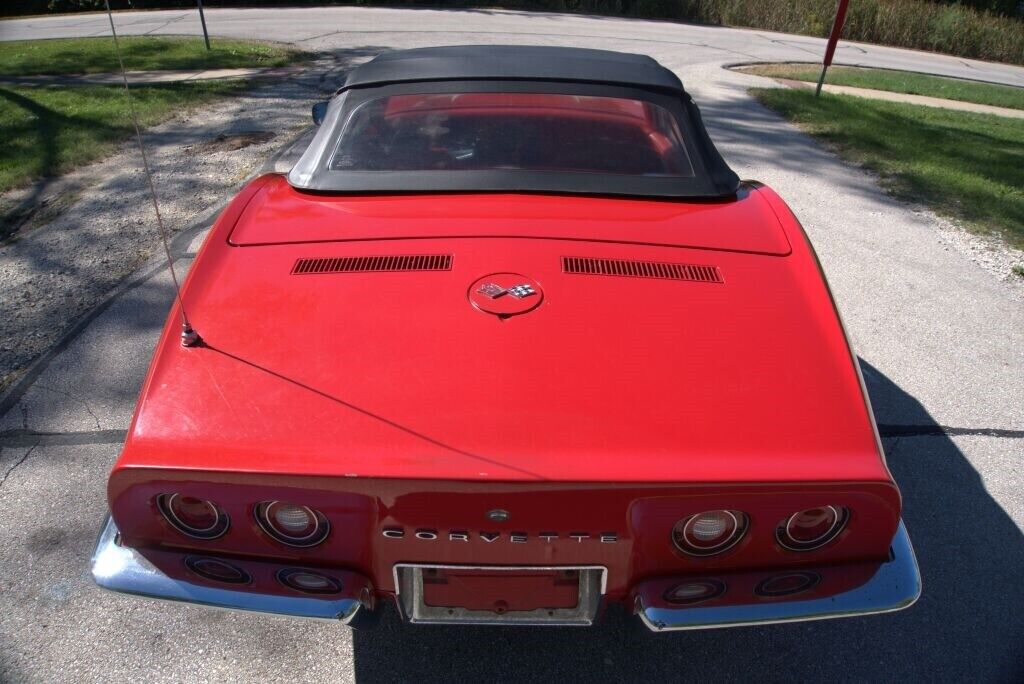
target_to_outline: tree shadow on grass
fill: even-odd
[[[72,166],[97,160],[114,145],[129,138],[133,130],[132,123],[125,115],[124,90],[119,86],[92,86],[83,86],[84,97],[80,100],[61,99],[64,88],[38,87],[29,91],[41,95],[35,98],[9,88],[0,88],[0,98],[29,114],[28,118],[15,123],[5,131],[5,138],[0,144],[0,162],[22,174],[23,178],[14,180],[16,187],[35,179],[27,194],[13,207],[4,211],[0,240],[7,238],[23,223],[60,175]],[[191,84],[168,84],[148,87],[136,94],[136,106],[142,108],[150,95],[159,95],[165,100]],[[68,114],[44,103],[52,93],[68,110]],[[145,118],[144,108],[139,117]],[[96,157],[83,149],[95,152]]]
[[[35,119],[34,125],[15,126],[5,132],[6,142],[0,142],[0,155],[5,156],[4,148],[14,148],[16,141],[34,138],[39,148],[40,160],[35,173],[51,180],[59,167],[59,157],[57,145],[57,137],[61,125],[74,125],[74,121],[32,100],[6,88],[0,88],[0,97],[32,114]],[[0,216],[0,241],[4,240],[19,227],[24,217],[38,201],[49,185],[45,180],[36,184],[25,198],[5,216]],[[11,154],[25,153],[11,149]]]
[[[739,86],[730,86],[737,90],[735,96],[721,97],[701,109],[714,139],[732,162],[804,173],[817,166],[828,167],[832,157],[818,141],[823,140],[842,157],[874,172],[892,197],[905,201],[928,204],[941,214],[968,221],[984,231],[1002,233],[1013,245],[1024,240],[1024,198],[1021,194],[1024,178],[1020,161],[1024,155],[1024,145],[1012,134],[1022,126],[1019,120],[1001,119],[993,116],[917,108],[844,96],[827,95],[815,102],[812,94],[785,90],[765,92],[769,101],[815,133],[815,138],[793,135],[792,127],[781,125],[781,116],[746,95]],[[871,183],[854,185],[833,173],[832,178],[846,192],[865,193]]]

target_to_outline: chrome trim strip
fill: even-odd
[[[838,508],[832,505],[827,505],[822,507],[832,509],[835,518],[833,523],[827,532],[820,536],[814,542],[803,542],[798,546],[795,539],[789,529],[794,519],[805,511],[797,511],[787,518],[784,524],[778,527],[776,534],[776,540],[778,544],[787,550],[801,553],[818,549],[828,544],[836,538],[845,528],[850,516],[849,510],[844,507]],[[786,543],[787,536],[791,543]]]
[[[209,587],[169,577],[155,567],[137,551],[120,545],[118,528],[108,514],[104,524],[91,563],[92,574],[97,586],[112,591],[147,598],[190,603],[220,609],[260,612],[286,616],[334,620],[347,624],[354,619],[362,606],[359,596],[363,593],[362,589],[350,586],[349,591],[357,591],[357,597],[333,599],[265,594]]]
[[[176,531],[190,538],[206,541],[217,539],[227,532],[231,525],[230,517],[211,501],[203,500],[205,504],[213,509],[216,516],[215,522],[208,528],[202,530],[188,526],[174,513],[172,502],[181,494],[177,492],[169,495],[165,493],[158,495],[156,499],[157,507],[165,519]],[[223,528],[214,534],[208,534],[208,532],[215,531],[223,521]]]
[[[821,262],[810,238],[799,219],[791,209],[783,201],[808,249],[813,259],[836,317],[858,380],[859,386],[875,441],[878,454],[883,466],[895,485],[895,481],[888,466],[885,452],[861,366],[859,357],[854,346],[850,333],[839,308]],[[781,219],[776,213],[776,217],[782,225]],[[776,209],[772,208],[773,214]]]
[[[728,627],[849,617],[898,611],[907,608],[917,600],[921,592],[921,580],[916,558],[902,519],[891,545],[891,560],[882,564],[871,579],[859,587],[837,595],[817,599],[738,605],[677,608],[644,607],[642,595],[636,597],[637,612],[646,626],[654,632]]]
[[[670,532],[672,544],[678,551],[691,557],[704,558],[723,553],[734,547],[745,537],[749,527],[749,519],[745,513],[739,512],[740,518],[731,510],[719,509],[733,519],[734,531],[732,536],[717,546],[698,550],[686,550],[675,540],[674,527]],[[684,542],[687,528],[700,516],[713,511],[706,511],[692,515],[686,519],[683,529]]]
[[[317,511],[307,506],[299,504],[289,504],[307,510],[317,524],[314,530],[308,536],[298,539],[291,539],[276,529],[270,519],[269,512],[274,505],[285,503],[278,500],[258,502],[253,509],[253,515],[260,529],[273,540],[283,545],[295,548],[311,548],[325,541],[330,532],[330,524],[328,519]],[[321,525],[324,529],[321,533]]]
[[[607,581],[607,568],[603,566],[486,566],[398,563],[393,566],[396,602],[403,617],[411,623],[428,624],[465,624],[511,626],[591,626],[596,620],[602,596],[606,593]],[[559,571],[574,570],[579,572],[579,589],[577,606],[568,609],[521,611],[510,611],[501,617],[490,611],[428,606],[423,600],[422,572],[427,569],[505,571]]]

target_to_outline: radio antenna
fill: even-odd
[[[137,116],[129,86],[129,83],[110,6],[109,0],[104,0],[122,76],[127,100],[150,192],[151,199],[168,267],[173,283],[182,321],[181,344],[186,347],[191,347],[196,345],[201,341],[199,335],[192,327],[188,318],[182,296],[180,284],[176,274],[167,236],[160,211],[157,195]]]

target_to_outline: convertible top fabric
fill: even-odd
[[[341,90],[389,84],[425,81],[476,80],[506,80],[561,81],[633,86],[678,93],[683,92],[683,85],[677,76],[648,56],[592,49],[540,46],[453,46],[404,50],[383,54],[353,70]]]
[[[328,193],[379,193],[498,192],[555,193],[697,199],[727,199],[735,197],[740,180],[721,157],[704,128],[698,108],[677,76],[648,56],[590,49],[507,45],[503,46],[456,46],[405,50],[383,54],[353,70],[329,105],[321,127],[307,149],[288,174],[288,181],[295,189]],[[400,95],[460,93],[556,93],[582,96],[615,97],[651,102],[672,114],[681,132],[694,172],[688,177],[545,171],[511,168],[437,172],[388,169],[369,171],[332,168],[331,160],[353,111],[375,99]]]

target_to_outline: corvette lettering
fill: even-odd
[[[407,535],[404,528],[391,527],[382,530],[382,537],[399,540],[404,539],[408,536],[422,541],[430,541],[469,542],[475,539],[490,544],[502,542],[520,544],[524,544],[534,540],[540,540],[548,543],[560,539],[568,539],[580,543],[591,540],[601,543],[613,544],[618,542],[618,534],[609,532],[597,534],[578,532],[566,534],[561,534],[554,532],[544,532],[532,535],[525,532],[515,532],[507,533],[483,531],[477,532],[471,532],[463,530],[453,530],[443,533],[433,529],[418,529]]]

